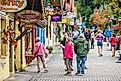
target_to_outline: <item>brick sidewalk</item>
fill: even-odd
[[[12,76],[5,80],[3,81],[29,81],[34,77],[39,74],[36,72],[38,71],[37,68],[37,63],[35,58],[32,62],[33,63],[31,63],[26,67],[24,72],[16,72],[15,75]],[[57,49],[58,51],[59,44],[56,44],[54,47],[54,49],[51,55],[50,53],[47,59],[46,57],[47,64],[52,57],[54,52],[55,54]],[[43,70],[42,66],[40,66],[41,70],[42,73],[43,71]]]
[[[51,57],[51,58],[48,62],[48,68],[49,72],[47,73],[42,73],[44,72],[38,73],[37,74],[34,68],[33,69],[32,71],[28,70],[28,72],[23,72],[22,74],[26,76],[23,76],[23,78],[24,79],[18,79],[20,78],[16,79],[16,76],[20,77],[21,78],[22,78],[20,75],[21,73],[20,73],[17,75],[12,79],[9,78],[9,79],[5,81],[121,81],[121,64],[119,63],[115,63],[115,62],[118,58],[117,59],[118,54],[116,54],[116,57],[111,58],[111,51],[106,51],[109,49],[106,46],[102,49],[104,49],[103,54],[104,56],[103,57],[99,57],[97,51],[97,47],[94,48],[96,49],[91,49],[88,55],[88,60],[86,66],[89,68],[86,71],[85,76],[75,76],[77,75],[69,76],[65,76],[63,75],[67,72],[64,71],[65,67],[63,61],[62,50],[57,48],[55,48],[56,52],[55,50]],[[76,67],[75,54],[74,56],[74,62],[73,60],[74,66],[74,71],[73,73],[77,72],[76,71]]]

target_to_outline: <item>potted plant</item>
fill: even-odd
[[[51,54],[53,50],[53,47],[51,46],[47,46],[46,48],[49,52],[49,54]]]

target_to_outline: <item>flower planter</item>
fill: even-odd
[[[7,44],[7,40],[3,40],[3,44]]]
[[[2,39],[3,44],[7,44],[7,40],[8,40],[6,36],[5,35]]]
[[[49,52],[49,54],[51,54],[53,50],[53,47],[51,46],[47,46],[46,48]]]

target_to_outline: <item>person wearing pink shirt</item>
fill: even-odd
[[[46,63],[45,58],[46,56],[47,58],[47,51],[44,46],[44,44],[40,42],[40,38],[38,36],[36,39],[36,43],[34,47],[34,52],[37,58],[37,61],[38,73],[40,72],[40,60],[41,60],[43,65],[44,71],[44,72],[48,72]]]
[[[72,43],[70,38],[69,37],[66,41],[66,44],[64,50],[64,55],[65,61],[67,68],[67,73],[64,75],[71,75],[72,68],[73,54]]]
[[[98,33],[95,38],[96,38],[97,42],[98,49],[99,57],[103,56],[102,52],[103,48],[102,50],[103,46],[103,39],[105,38],[103,34],[102,35],[101,30],[98,30]]]

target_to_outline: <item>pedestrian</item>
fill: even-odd
[[[93,31],[91,31],[91,49],[94,49],[94,38],[95,36]]]
[[[66,41],[65,50],[64,48],[64,53],[65,63],[67,67],[67,73],[63,75],[72,75],[71,71],[73,71],[72,60],[73,62],[73,52],[72,43],[70,38],[69,37]]]
[[[113,34],[109,41],[110,41],[111,45],[112,55],[113,58],[115,56],[116,46],[117,48],[118,39],[116,38],[116,34]]]
[[[60,45],[62,48],[63,53],[63,57],[64,63],[66,67],[65,71],[67,71],[67,67],[66,62],[64,56],[64,51],[66,43],[66,41],[69,37],[68,33],[66,32],[65,31],[63,39],[61,40]]]
[[[91,37],[91,35],[90,30],[86,29],[85,28],[84,35],[86,40],[89,44]],[[87,48],[88,52],[89,52],[89,47],[90,47],[88,43],[88,50]]]
[[[120,61],[121,59],[121,35],[119,35],[118,42],[117,44],[119,48],[117,49],[119,49],[118,54],[119,52],[119,57],[118,61]]]
[[[112,35],[112,31],[110,30],[110,26],[109,26],[105,29],[104,34],[106,38],[107,46],[109,46],[109,40]]]
[[[38,36],[36,39],[36,43],[34,47],[34,51],[36,58],[37,56],[37,61],[38,73],[40,72],[40,59],[43,65],[44,71],[44,72],[48,72],[47,67],[46,60],[45,59],[48,55],[47,51],[44,46],[44,44],[40,42],[40,38]]]
[[[74,44],[74,50],[76,55],[77,69],[77,73],[74,75],[80,75],[78,76],[83,75],[85,75],[85,62],[87,58],[87,56],[88,50],[87,52],[88,46],[87,48],[88,44],[88,43],[84,37],[84,35],[80,35],[80,36]],[[80,65],[80,63],[81,63],[81,64]]]
[[[103,42],[104,36],[101,32],[101,30],[98,30],[98,34],[96,36],[97,43],[98,49],[99,57],[103,56],[102,52],[103,48]]]
[[[77,39],[80,33],[79,32],[77,29],[77,27],[74,27],[74,31],[72,33],[73,42],[75,42]]]

